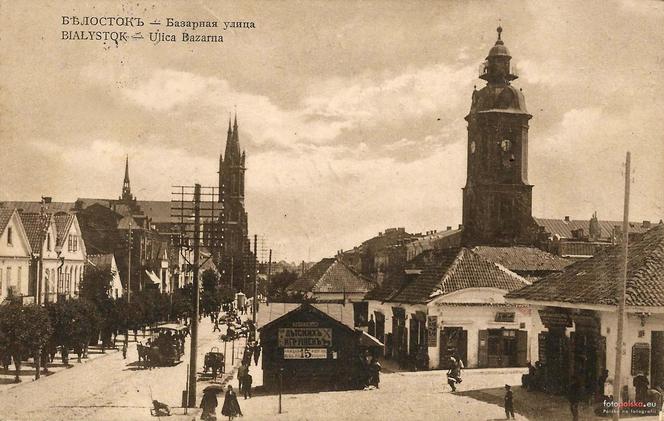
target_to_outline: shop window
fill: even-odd
[[[368,302],[359,302],[353,303],[354,311],[354,321],[355,327],[362,327],[367,326],[368,320]]]
[[[650,363],[650,345],[647,343],[635,343],[632,348],[631,373],[632,376],[636,376],[640,372],[646,375],[650,374],[649,373]]]

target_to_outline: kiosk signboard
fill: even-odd
[[[328,352],[326,348],[284,348],[284,359],[327,359],[328,355]]]
[[[278,334],[278,346],[282,348],[329,348],[332,344],[332,328],[308,327],[289,327],[287,328],[280,328]]]

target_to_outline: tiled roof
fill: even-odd
[[[324,258],[310,269],[304,273],[304,275],[289,286],[287,290],[292,291],[321,292],[331,293],[332,292],[340,292],[353,293],[358,292],[365,293],[372,289],[374,285],[371,280],[359,274],[342,262],[334,258]]]
[[[467,248],[456,249],[436,250],[424,252],[407,265],[406,272],[401,278],[401,286],[394,284],[384,285],[367,295],[367,299],[376,299],[384,301],[411,303],[426,303],[435,295],[445,295],[457,291],[469,288],[494,288],[511,291],[529,284],[527,280]],[[419,273],[407,274],[411,270],[419,270]]]
[[[563,219],[534,218],[536,222],[539,226],[544,227],[545,231],[552,235],[557,235],[563,238],[573,238],[572,230],[583,229],[586,236],[589,232],[590,223],[589,220],[571,220],[567,221]],[[616,227],[622,228],[622,221],[613,221],[599,220],[598,222],[601,232],[600,238],[611,238],[615,226]],[[642,233],[651,228],[644,227],[642,223],[634,222],[630,222],[630,233]]]
[[[312,306],[350,328],[354,328],[354,306],[337,303],[314,303]],[[273,303],[266,304],[266,307],[257,313],[257,325],[264,326],[269,323],[300,307],[303,304],[297,303]]]
[[[27,237],[31,247],[33,251],[38,252],[41,248],[40,241],[42,224],[40,221],[40,213],[22,212],[19,215]]]
[[[550,275],[531,285],[508,294],[508,298],[524,299],[530,301],[554,301],[567,303],[617,305],[617,289],[622,276],[622,246],[616,245],[605,249],[593,257],[573,264],[560,273]],[[626,302],[631,306],[664,306],[664,225],[658,225],[639,238],[629,244]]]
[[[147,216],[151,219],[152,223],[159,224],[170,223],[174,220],[171,216],[171,207],[173,206],[172,202],[167,200],[165,201],[154,200],[150,201],[146,200],[137,200],[136,203]],[[121,201],[108,199],[80,198],[78,200],[82,204],[84,208],[96,203],[111,208],[113,204],[117,204]],[[119,213],[122,209],[118,208]]]
[[[90,255],[87,256],[90,263],[98,268],[102,269],[106,269],[110,270],[112,266],[112,261],[114,256],[111,252],[106,254],[102,254]]]
[[[0,207],[9,208],[15,208],[27,213],[39,213],[41,209],[41,202],[37,201],[6,201],[4,202],[0,202]],[[45,205],[45,210],[49,213],[65,212],[69,213],[73,212],[74,207],[74,203],[70,202],[52,202]]]
[[[534,247],[517,246],[509,247],[500,247],[478,246],[473,248],[474,252],[491,261],[499,264],[512,271],[521,272],[559,271],[571,264],[572,260],[565,259]]]
[[[0,234],[3,232],[8,224],[15,209],[13,208],[0,208]]]
[[[56,224],[57,238],[56,245],[61,246],[63,245],[72,223],[75,216],[68,214],[57,214],[54,216],[55,226]]]
[[[565,241],[558,244],[560,256],[579,257],[589,257],[599,253],[602,249],[613,245],[609,242],[601,242],[579,241]]]

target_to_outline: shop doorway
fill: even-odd
[[[513,329],[491,329],[484,331],[480,331],[480,348],[479,352],[482,357],[480,363],[480,367],[510,367],[525,366],[527,362],[527,332]],[[483,346],[486,347],[484,351]]]
[[[657,386],[664,385],[664,331],[651,331],[651,385],[656,387]]]
[[[451,368],[450,363],[450,357],[454,356],[460,358],[466,368],[467,366],[467,331],[460,327],[445,327],[440,331],[439,364],[439,369],[447,369]]]

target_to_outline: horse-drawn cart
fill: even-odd
[[[150,367],[174,365],[180,362],[184,351],[184,344],[188,331],[188,327],[172,324],[167,324],[156,327],[153,331],[153,335],[144,346],[142,343],[137,345],[139,356],[139,360],[143,360],[144,364]]]

